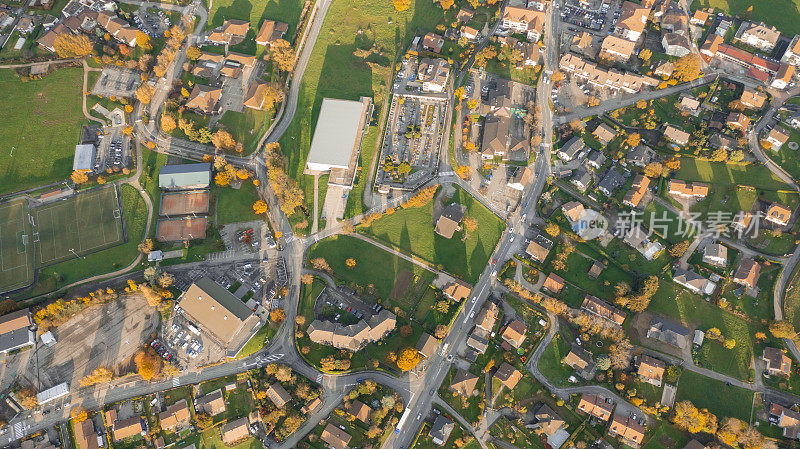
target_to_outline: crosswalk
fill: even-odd
[[[15,440],[24,436],[25,435],[23,422],[18,422],[13,425],[12,430],[12,440]]]
[[[176,376],[177,377],[173,377],[172,381],[173,387],[179,387],[180,385],[180,378]]]

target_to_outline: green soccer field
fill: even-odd
[[[4,292],[27,286],[33,279],[33,257],[29,245],[30,224],[28,220],[28,208],[26,200],[21,199],[0,205],[0,292]]]
[[[36,259],[37,267],[42,267],[81,255],[87,254],[122,242],[123,238],[121,213],[115,185],[77,194],[71,198],[35,208],[33,212],[35,225],[33,239],[36,244]]]

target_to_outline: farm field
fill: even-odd
[[[78,142],[81,124],[87,121],[82,113],[81,101],[82,70],[78,68],[59,69],[40,80],[23,82],[10,70],[0,70],[0,110],[4,111],[0,126],[0,193],[6,193],[68,178],[71,172],[75,146]]]

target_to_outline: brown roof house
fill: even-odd
[[[565,430],[566,421],[561,417],[545,403],[541,403],[533,409],[534,416],[534,420],[531,426],[536,434],[546,439],[549,447],[558,447],[566,441],[569,437],[569,432]]]
[[[493,302],[486,302],[484,306],[476,317],[476,327],[488,333],[492,332],[498,316],[498,306]]]
[[[461,8],[457,14],[456,19],[456,20],[462,23],[466,23],[473,19],[474,13],[474,11],[468,9],[462,8],[462,10]]]
[[[668,193],[671,195],[686,199],[693,198],[697,200],[700,200],[708,196],[709,188],[707,184],[695,182],[693,183],[688,183],[684,181],[674,179],[669,181],[669,189]]]
[[[771,375],[791,376],[791,359],[786,354],[784,350],[772,347],[766,347],[763,352],[761,359],[766,363],[766,371]]]
[[[659,387],[661,386],[663,377],[666,367],[665,363],[663,361],[644,355],[643,355],[638,358],[638,366],[637,373],[643,381]]]
[[[628,444],[633,443],[637,447],[642,443],[646,428],[633,419],[632,417],[620,415],[615,415],[608,430],[610,435],[619,437]]]
[[[664,137],[668,140],[679,146],[686,146],[689,142],[690,134],[678,128],[668,124],[664,131]]]
[[[624,204],[630,207],[637,208],[649,190],[650,180],[651,179],[639,173],[634,179],[631,189],[627,192],[623,199],[623,204]]]
[[[352,403],[348,412],[352,417],[361,421],[366,424],[371,423],[369,418],[372,411],[370,407],[358,400],[354,400]]]
[[[745,107],[753,109],[760,109],[764,104],[767,99],[766,94],[757,90],[747,87],[746,87],[743,92],[739,100]]]
[[[775,126],[767,135],[764,140],[770,143],[771,147],[770,147],[774,152],[778,150],[789,140],[790,136],[789,132],[784,128],[780,126]]]
[[[334,449],[347,449],[352,436],[347,433],[332,423],[328,423],[322,432],[321,439]]]
[[[569,353],[564,357],[563,362],[565,364],[576,370],[585,370],[591,366],[593,362],[591,354],[589,353],[581,347],[573,344]]]
[[[637,41],[643,32],[648,19],[650,9],[629,1],[624,1],[616,25],[614,29],[614,33],[623,38],[633,41]]]
[[[765,220],[779,226],[786,226],[791,218],[791,209],[777,203],[772,203],[769,207],[765,215]]]
[[[525,339],[525,334],[527,331],[527,327],[520,321],[515,319],[508,324],[501,335],[501,338],[515,348],[520,348]]]
[[[265,95],[269,87],[267,82],[260,80],[256,80],[251,83],[244,97],[243,105],[248,108],[256,110],[260,110],[264,109],[266,95]]]
[[[433,33],[427,33],[423,38],[421,43],[424,50],[431,51],[435,53],[440,53],[442,49],[444,43],[444,39],[440,35]]]
[[[535,260],[539,262],[544,262],[553,246],[553,242],[540,234],[533,238],[526,248],[525,252]]]
[[[452,238],[455,232],[461,229],[460,221],[463,219],[465,207],[457,203],[452,203],[445,207],[438,219],[435,226],[435,232],[441,236],[448,239]]]
[[[187,402],[185,399],[181,399],[172,405],[167,407],[165,411],[158,414],[158,416],[161,428],[170,431],[174,431],[178,428],[188,426],[190,422],[190,417],[191,417]]]
[[[760,276],[761,266],[751,258],[747,258],[742,260],[733,278],[733,282],[747,287],[753,289],[756,287]]]
[[[423,333],[417,343],[416,348],[420,355],[429,358],[433,354],[437,347],[439,342],[436,338],[432,336],[427,333]]]
[[[237,442],[249,437],[249,422],[247,417],[243,417],[223,425],[220,430],[222,436],[222,440],[226,445],[230,446]]]
[[[606,400],[599,396],[583,393],[578,404],[578,411],[587,414],[604,422],[609,420],[614,406],[610,400]]]
[[[265,20],[262,24],[254,40],[257,45],[265,46],[270,45],[279,39],[282,39],[285,34],[288,30],[288,24],[271,20]]]
[[[522,374],[515,368],[511,365],[505,362],[495,371],[494,378],[501,382],[505,386],[512,390],[514,389],[521,378]]]
[[[776,425],[783,429],[783,436],[792,439],[798,439],[800,436],[800,413],[795,411],[774,402],[770,407],[769,413],[771,418],[775,417]]]
[[[550,273],[544,282],[543,287],[554,294],[558,294],[564,288],[565,284],[564,279],[554,273]]]
[[[607,145],[609,142],[615,138],[617,134],[615,130],[610,126],[602,122],[592,133],[603,145]]]
[[[468,284],[462,281],[456,279],[444,285],[442,290],[444,295],[453,300],[459,302],[469,297],[472,287]]]
[[[467,398],[472,396],[473,394],[479,378],[475,375],[468,371],[460,368],[456,373],[450,386],[451,389],[462,396]]]
[[[749,126],[751,121],[749,117],[739,112],[731,112],[726,119],[726,125],[733,129],[737,129],[741,131],[745,131]]]
[[[222,89],[198,84],[196,83],[185,104],[185,107],[204,115],[213,115],[220,112],[220,100]]]
[[[267,395],[274,404],[278,407],[282,407],[286,404],[292,400],[291,395],[283,388],[281,384],[276,382],[270,385],[266,392]]]
[[[230,20],[225,20],[222,26],[212,31],[206,39],[211,43],[219,45],[235,45],[243,41],[250,28],[250,23],[246,21],[234,19],[228,19]]]
[[[591,295],[586,295],[581,307],[582,310],[613,322],[618,325],[622,325],[627,315],[622,311],[602,300]]]
[[[113,435],[115,441],[120,441],[136,435],[141,435],[147,431],[147,428],[141,416],[135,416],[122,420],[113,420]]]
[[[226,407],[223,394],[221,389],[218,389],[197,399],[195,403],[196,410],[203,413],[207,413],[208,415],[213,416],[226,411]]]
[[[98,434],[96,433],[92,419],[87,419],[74,425],[74,431],[76,444],[79,449],[99,449],[98,438]]]

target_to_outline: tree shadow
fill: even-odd
[[[220,27],[226,19],[237,19],[249,21],[252,10],[252,3],[247,0],[235,0],[231,5],[224,7],[220,7],[209,21],[212,28]],[[252,23],[250,27],[254,26]]]
[[[271,0],[266,5],[259,20],[258,24],[252,24],[258,28],[267,19],[283,22],[288,24],[288,30],[283,38],[290,42],[294,42],[296,29],[305,3],[301,0]]]

